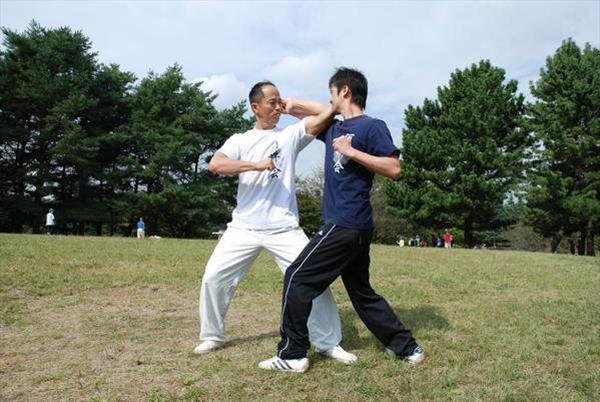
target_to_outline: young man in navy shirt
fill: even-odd
[[[332,109],[344,117],[344,121],[334,120],[328,129],[316,137],[325,143],[325,179],[322,212],[323,226],[286,271],[283,292],[281,325],[277,356],[259,363],[260,368],[280,371],[305,372],[309,366],[307,351],[310,346],[307,325],[313,299],[318,296],[340,275],[356,311],[367,327],[386,347],[386,353],[412,364],[418,364],[424,360],[424,353],[413,337],[410,331],[403,326],[386,300],[374,291],[369,282],[369,252],[373,229],[372,209],[369,196],[375,173],[393,179],[398,179],[400,175],[399,151],[394,145],[389,130],[384,122],[364,114],[368,89],[367,80],[361,72],[346,68],[339,68],[329,81]]]

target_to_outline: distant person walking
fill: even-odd
[[[137,238],[144,238],[145,236],[145,224],[143,220],[144,219],[140,217],[139,221],[137,223]]]
[[[452,246],[453,238],[451,234],[447,228],[443,236],[444,242],[444,247],[447,248],[451,248]]]
[[[55,226],[55,217],[53,213],[54,211],[51,207],[46,215],[46,225],[47,235],[51,235],[56,233]]]
[[[437,248],[441,248],[443,247],[443,243],[441,235],[438,234],[437,238],[436,239],[436,246]]]

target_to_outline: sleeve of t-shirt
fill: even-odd
[[[239,134],[234,134],[226,140],[222,147],[216,151],[225,154],[229,158],[233,160],[240,160],[241,156],[240,147]]]
[[[368,135],[367,152],[372,155],[377,156],[389,156],[393,155],[398,156],[399,152],[398,148],[394,145],[391,134],[384,121],[379,120],[375,120],[369,131]]]
[[[293,145],[293,149],[297,152],[299,152],[307,146],[315,137],[311,135],[306,132],[305,123],[303,118],[302,120],[290,126],[286,129]]]

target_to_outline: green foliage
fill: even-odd
[[[91,45],[88,39],[79,32],[73,32],[68,28],[48,30],[33,21],[24,35],[3,28],[4,48],[0,53],[0,133],[1,155],[0,180],[3,184],[2,206],[9,212],[3,214],[2,227],[11,231],[20,231],[23,224],[28,223],[36,229],[39,225],[38,221],[43,212],[42,199],[51,192],[51,175],[61,168],[58,161],[52,157],[51,149],[62,142],[76,143],[82,134],[80,123],[86,111],[95,106],[95,100],[90,94],[93,79],[98,67],[95,54],[90,51]],[[83,142],[78,151],[92,152]]]
[[[296,196],[298,205],[300,225],[309,238],[314,235],[322,224],[321,213],[322,196],[324,175],[322,167],[305,178],[297,178],[296,183],[297,189]]]
[[[126,139],[127,153],[123,155],[124,164],[131,176],[129,199],[133,202],[135,214],[146,217],[148,232],[177,237],[205,236],[226,222],[233,202],[234,180],[214,177],[205,170],[206,157],[219,147],[232,132],[246,131],[251,123],[242,116],[245,111],[243,102],[219,114],[212,104],[214,96],[199,89],[199,84],[186,84],[180,67],[175,65],[159,76],[152,73],[139,84],[132,96],[133,111],[130,121],[119,129]]]
[[[408,219],[415,224],[439,230],[448,227],[457,228],[464,232],[465,246],[474,246],[480,239],[477,233],[502,229],[513,223],[513,219],[504,212],[504,201],[523,175],[525,151],[530,139],[520,127],[524,104],[524,97],[517,93],[517,82],[513,80],[506,81],[504,70],[493,66],[486,60],[467,69],[454,71],[447,87],[438,88],[438,100],[425,99],[424,105],[415,107],[410,104],[405,113],[406,127],[403,132],[403,146],[401,152],[403,160],[403,173],[399,182],[387,182],[385,189],[390,207],[399,215]]]
[[[555,238],[553,246],[554,251],[563,236],[568,236],[576,232],[580,233],[580,253],[587,247],[587,253],[593,255],[594,251],[593,236],[600,233],[600,51],[587,44],[582,51],[570,38],[548,59],[538,81],[530,86],[536,101],[528,107],[529,114],[528,125],[537,142],[536,164],[531,176],[531,186],[528,192],[529,220],[537,232],[545,236]]]
[[[386,204],[385,193],[385,183],[392,181],[379,175],[375,176],[373,187],[371,193],[371,203],[373,210],[373,219],[374,223],[373,242],[380,244],[396,244],[400,237],[408,237],[414,232],[420,232],[420,228],[416,228],[405,219],[391,212]]]

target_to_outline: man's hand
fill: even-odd
[[[256,165],[254,170],[260,171],[267,170],[272,170],[276,167],[275,166],[272,159],[271,158],[267,158],[265,159],[255,163],[255,165]]]
[[[294,100],[291,98],[282,98],[280,102],[281,107],[282,109],[282,113],[285,114],[292,115],[294,106]]]
[[[351,139],[345,136],[341,136],[334,139],[332,143],[334,150],[345,156],[352,159],[355,153],[356,153],[356,149],[352,147],[351,143]]]

